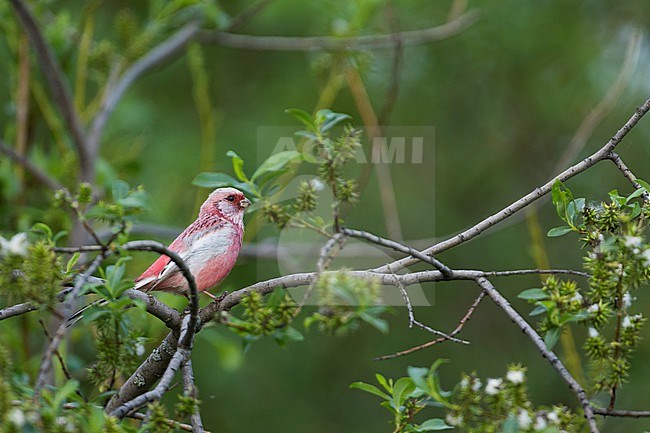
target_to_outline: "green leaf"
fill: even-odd
[[[395,405],[395,409],[399,410],[400,407],[407,401],[411,394],[415,389],[415,384],[409,377],[403,377],[397,380],[393,388],[393,398]]]
[[[359,381],[360,382],[355,382],[350,385],[350,389],[359,389],[366,392],[370,393],[379,397],[386,400],[390,400],[392,398],[380,390],[376,386]]]
[[[511,414],[505,422],[503,423],[502,428],[502,433],[517,433],[519,430],[519,426],[516,418],[515,415]]]
[[[562,236],[572,231],[573,230],[571,227],[567,226],[561,226],[559,227],[555,227],[550,229],[547,234],[548,237],[557,237]]]
[[[251,178],[253,182],[261,176],[284,169],[286,165],[300,158],[300,153],[296,151],[283,151],[272,155],[261,164],[254,173]]]
[[[231,186],[239,182],[236,179],[229,175],[224,173],[218,172],[202,172],[197,175],[192,182],[193,184],[201,187],[210,188],[217,188],[227,186]]]
[[[531,316],[535,316],[546,312],[547,310],[547,308],[539,303],[536,303],[537,306],[528,314]]]
[[[69,260],[68,260],[65,273],[68,274],[73,270],[73,268],[81,256],[80,252],[75,252]]]
[[[112,185],[112,196],[115,201],[126,198],[129,192],[129,187],[128,183],[122,180],[115,180]]]
[[[306,126],[314,132],[316,128],[314,122],[311,115],[305,111],[301,109],[293,108],[285,109],[285,113],[289,114],[293,116],[300,121]]]
[[[392,385],[389,385],[389,384],[385,377],[379,373],[375,373],[377,374],[375,375],[376,379],[382,386],[386,391],[392,393]]]
[[[543,289],[537,288],[532,288],[523,291],[516,297],[527,300],[539,300],[546,299],[550,296]]]
[[[39,222],[34,224],[31,230],[32,232],[45,234],[44,235],[49,239],[53,238],[52,237],[53,233],[50,227],[48,225]]]
[[[637,177],[636,182],[647,191],[650,192],[650,184],[643,180],[638,178]]]
[[[75,380],[68,380],[56,393],[53,402],[52,406],[57,408],[61,407],[78,388],[79,383]]]
[[[444,420],[435,418],[436,419],[431,419],[427,420],[418,426],[414,427],[416,432],[435,431],[453,429],[454,427],[447,425]]]
[[[246,175],[243,170],[244,160],[235,152],[230,150],[225,154],[232,159],[232,164],[235,174],[240,181],[244,182],[248,182],[248,179]]]
[[[560,336],[562,332],[562,328],[560,327],[555,327],[546,332],[544,337],[544,341],[548,350],[552,350],[559,340]]]
[[[637,189],[627,197],[625,203],[628,204],[634,199],[642,195],[646,192],[645,188],[642,187]]]
[[[341,113],[335,113],[330,111],[325,114],[325,120],[322,124],[320,128],[323,133],[326,132],[337,124],[344,120],[352,118],[350,115]]]

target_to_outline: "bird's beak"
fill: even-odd
[[[249,199],[245,198],[244,199],[240,201],[240,207],[244,208],[244,209],[251,205],[251,201]]]

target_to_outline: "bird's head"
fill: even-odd
[[[226,188],[219,188],[213,191],[202,205],[200,211],[200,215],[212,215],[219,213],[237,222],[241,221],[245,209],[252,203],[246,198],[242,192],[237,189],[230,187]]]

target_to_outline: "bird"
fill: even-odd
[[[191,224],[170,244],[169,249],[178,254],[194,276],[198,293],[204,293],[214,301],[219,299],[208,291],[218,285],[230,272],[234,266],[241,249],[244,230],[243,218],[245,210],[251,203],[239,189],[228,187],[215,189],[201,206],[196,220]],[[162,255],[136,279],[134,288],[143,292],[162,291],[188,296],[189,292],[189,285],[179,268],[167,255]]]

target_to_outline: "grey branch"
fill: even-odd
[[[349,236],[366,239],[367,240],[378,245],[384,246],[410,255],[415,258],[430,264],[440,271],[447,278],[453,278],[453,271],[445,265],[430,255],[424,254],[411,247],[407,246],[395,241],[383,238],[365,231],[355,230],[343,227],[342,232]],[[391,271],[390,266],[388,271]]]
[[[184,362],[190,357],[191,352],[191,348],[186,348],[180,343],[187,340],[187,335],[195,331],[190,327],[191,314],[184,317],[177,346],[160,380],[153,390],[148,391],[132,399],[127,401],[109,412],[108,407],[106,409],[109,414],[120,419],[124,417],[131,412],[138,409],[149,402],[160,400],[165,393],[169,388],[176,373]]]
[[[591,433],[598,433],[598,429],[596,423],[594,415],[594,411],[586,392],[564,366],[555,353],[547,349],[545,342],[526,320],[519,314],[490,282],[484,277],[480,277],[475,280],[481,288],[486,291],[488,295],[505,313],[526,335],[535,345],[544,358],[547,359],[552,366],[566,383],[576,396],[583,409]]]
[[[223,32],[205,31],[200,33],[199,40],[204,43],[213,43],[228,47],[240,49],[284,51],[348,50],[381,49],[394,48],[396,39],[400,38],[402,45],[414,45],[425,44],[449,38],[458,34],[475,23],[479,17],[478,10],[472,10],[445,24],[421,30],[407,31],[394,34],[357,36],[353,37],[335,37],[331,36],[307,37],[259,36],[246,35]]]
[[[184,48],[188,42],[192,40],[198,32],[200,24],[196,21],[192,21],[184,26],[175,34],[152,50],[144,57],[132,65],[121,77],[115,86],[105,89],[104,98],[102,102],[101,107],[90,128],[88,139],[88,147],[91,155],[96,155],[99,150],[101,135],[110,116],[128,88],[142,75],[148,71],[174,56],[177,52]]]
[[[182,373],[184,392],[186,396],[190,396],[198,401],[198,390],[195,383],[193,369],[191,359],[187,359],[181,367]],[[204,431],[203,425],[198,404],[197,406],[190,416],[190,420],[192,427],[194,433],[199,433]]]
[[[630,417],[635,418],[650,417],[650,411],[621,410],[611,410],[598,408],[594,408],[594,413],[598,415],[606,416],[619,417]]]
[[[44,185],[53,190],[63,189],[64,187],[59,181],[51,177],[34,164],[27,158],[17,153],[10,147],[2,141],[0,139],[0,151],[9,157],[11,160],[20,165],[37,180]]]
[[[43,36],[36,21],[23,0],[9,0],[15,10],[35,50],[45,78],[52,94],[56,106],[60,109],[62,116],[70,131],[79,156],[82,180],[92,181],[94,166],[88,151],[85,133],[81,122],[72,102],[61,67]]]
[[[621,172],[625,178],[629,180],[632,185],[635,189],[639,189],[643,187],[637,182],[637,178],[623,161],[621,157],[615,152],[610,152],[609,158]],[[642,194],[644,201],[649,202],[650,200],[650,193],[646,192]]]
[[[650,99],[647,99],[635,112],[630,118],[603,147],[593,154],[580,162],[570,167],[541,186],[494,214],[484,219],[470,228],[444,241],[438,243],[422,251],[423,254],[431,255],[440,253],[470,240],[524,208],[550,192],[556,180],[565,181],[583,172],[598,163],[609,158],[614,149],[650,109]],[[391,267],[397,271],[418,262],[418,258],[411,258],[407,257],[391,263]],[[373,270],[377,272],[388,272],[386,265]]]

